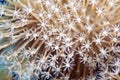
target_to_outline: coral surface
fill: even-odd
[[[0,57],[1,59],[0,64],[4,64],[6,66],[6,70],[12,75],[12,80],[120,80],[120,0],[6,0],[6,2],[1,1],[0,8]]]

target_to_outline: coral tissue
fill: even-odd
[[[2,58],[2,62],[5,64],[6,68],[11,75],[12,73],[12,80],[120,80],[120,0],[5,0],[4,4],[0,4],[0,58]]]

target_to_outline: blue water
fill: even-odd
[[[5,0],[0,0],[0,5],[2,5],[6,4]]]

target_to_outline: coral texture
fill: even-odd
[[[0,63],[5,63],[7,69],[12,76],[12,80],[73,80],[120,80],[120,0],[6,0],[6,4],[0,6],[0,51],[1,49],[0,57],[3,60]]]

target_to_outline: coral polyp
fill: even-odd
[[[0,57],[4,58],[7,69],[13,75],[12,79],[15,80],[68,80],[72,79],[79,80],[120,80],[120,0],[6,0],[6,5],[1,5],[0,8],[0,48],[1,52]]]

